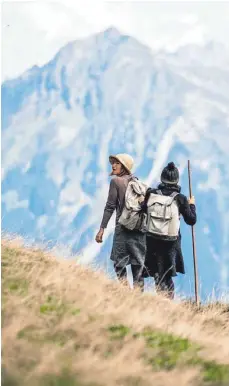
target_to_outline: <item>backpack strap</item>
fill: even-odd
[[[169,196],[173,198],[173,201],[178,194],[179,196],[179,193],[178,192],[174,192]],[[180,212],[179,214],[179,220],[180,218]]]
[[[138,178],[136,176],[132,175],[130,175],[128,179],[128,182],[126,192],[128,188],[130,182],[138,180]],[[119,194],[117,198],[119,209],[120,207],[120,211],[124,211],[123,210],[125,206],[125,203],[122,209],[121,204],[119,196]]]
[[[156,190],[156,194],[163,195],[161,190]]]
[[[180,193],[176,192],[172,192],[174,193],[171,193],[170,197],[174,198]]]

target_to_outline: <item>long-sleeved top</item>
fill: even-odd
[[[121,177],[117,176],[116,176],[111,180],[109,190],[107,201],[105,207],[103,216],[100,228],[106,228],[111,217],[114,211],[116,210],[116,225],[121,215],[125,202],[125,195],[126,191],[129,181],[132,176],[133,175],[125,175]]]
[[[163,241],[154,237],[147,237],[147,250],[145,264],[145,270],[143,274],[145,277],[152,276],[159,273],[160,278],[167,272],[169,276],[176,276],[176,272],[185,273],[184,263],[181,245],[181,234],[179,231],[179,238],[175,241]],[[160,184],[157,189],[148,189],[146,195],[145,200],[142,205],[142,208],[145,212],[147,208],[147,203],[150,193],[157,193],[157,190],[161,190],[163,195],[168,196],[175,192],[179,193],[175,198],[179,207],[179,211],[187,225],[195,225],[197,218],[195,205],[188,203],[187,197],[180,193],[181,189],[178,185],[169,186],[164,184]]]
[[[177,192],[179,193],[175,198],[175,199],[178,205],[179,211],[179,212],[183,217],[186,224],[191,226],[196,224],[197,219],[196,212],[196,208],[194,204],[189,204],[188,201],[187,197],[179,192],[179,188],[178,186]],[[158,189],[162,191],[163,195],[168,196],[170,196],[172,192],[175,192],[176,190],[174,186],[170,188],[161,184],[157,189],[155,189],[149,188],[147,191],[144,202],[142,203],[142,207],[146,212],[147,204],[148,200],[151,193],[157,193]]]

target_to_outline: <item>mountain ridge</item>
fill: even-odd
[[[228,286],[228,251],[229,239],[227,209],[228,194],[226,184],[229,179],[227,168],[228,158],[228,117],[226,88],[228,72],[201,66],[201,56],[198,56],[198,66],[188,68],[178,56],[155,56],[148,48],[131,38],[115,42],[101,32],[98,37],[91,37],[81,41],[72,51],[67,50],[41,68],[35,68],[28,79],[15,83],[2,85],[3,167],[2,197],[3,227],[4,231],[19,233],[38,240],[58,242],[72,246],[74,252],[81,253],[83,262],[97,261],[102,266],[106,265],[111,245],[113,219],[106,233],[104,245],[98,246],[94,241],[94,235],[100,223],[108,189],[109,162],[108,157],[110,153],[127,152],[132,154],[135,160],[135,173],[151,185],[159,180],[161,170],[168,160],[174,160],[181,172],[181,182],[185,194],[188,194],[186,163],[188,158],[192,160],[194,190],[197,200],[198,223],[197,228],[197,242],[199,254],[200,277],[206,294],[211,293],[216,282],[222,293]],[[189,280],[193,284],[193,276],[190,231],[182,225],[183,243],[188,278],[178,278],[178,283],[189,293]],[[210,272],[206,273],[206,265],[210,258],[212,266]],[[208,214],[213,202],[216,213]],[[113,268],[109,262],[109,273]],[[220,256],[216,262],[215,256]]]

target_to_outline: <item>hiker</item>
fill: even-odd
[[[134,286],[144,290],[144,280],[142,276],[146,250],[146,237],[145,233],[137,229],[128,229],[122,225],[119,221],[125,206],[125,200],[126,192],[132,178],[136,178],[131,173],[134,161],[130,155],[126,154],[119,154],[109,156],[109,160],[112,166],[112,171],[110,176],[114,176],[110,183],[108,198],[105,207],[100,229],[96,236],[96,242],[100,243],[103,242],[103,234],[114,211],[116,210],[116,223],[111,254],[110,258],[114,263],[114,268],[117,275],[118,279],[127,283],[127,275],[126,266],[130,264],[133,277],[133,282]]]
[[[161,182],[156,189],[149,188],[146,193],[144,202],[142,204],[142,209],[148,213],[147,232],[147,248],[145,266],[143,273],[143,277],[154,277],[156,290],[166,295],[172,300],[174,297],[174,283],[172,278],[177,276],[177,272],[185,274],[184,263],[181,247],[181,238],[179,218],[182,215],[186,224],[193,226],[196,222],[196,209],[194,195],[189,199],[181,193],[181,188],[178,184],[179,180],[179,171],[173,162],[170,162],[163,170],[161,174]],[[163,200],[169,204],[174,201],[169,210],[173,210],[173,221],[166,229],[165,222],[170,223],[168,214],[163,206],[163,212],[160,218],[160,210],[162,207],[160,204]]]

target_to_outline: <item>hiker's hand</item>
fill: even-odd
[[[188,203],[191,204],[195,205],[195,198],[193,195],[192,197],[188,199]]]
[[[103,238],[104,230],[102,227],[97,234],[95,239],[97,243],[102,243],[103,242]]]
[[[145,199],[144,195],[141,195],[139,198],[138,202],[139,202],[140,205],[144,200]]]

